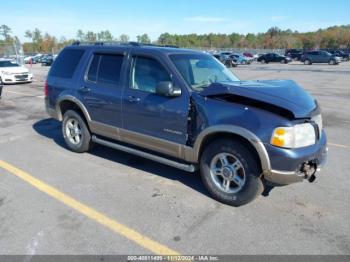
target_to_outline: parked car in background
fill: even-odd
[[[236,67],[237,65],[237,63],[236,59],[230,57],[230,55],[233,53],[224,52],[223,53],[215,54],[214,57],[215,57],[227,67]]]
[[[252,60],[252,59],[240,54],[233,54],[229,56],[230,58],[235,59],[237,64],[242,65],[246,65],[251,64]]]
[[[53,60],[54,60],[52,55],[45,55],[41,60],[41,65],[44,66],[51,66],[53,62]]]
[[[31,82],[33,79],[33,74],[26,68],[16,63],[12,62],[9,60],[0,60],[0,80],[3,84],[20,83]]]
[[[344,61],[349,61],[350,59],[350,55],[340,50],[330,50],[329,53],[341,58]]]
[[[302,55],[301,62],[302,62],[306,65],[310,65],[314,63],[327,63],[331,65],[335,65],[340,63],[341,62],[341,58],[340,58],[335,55],[331,54],[328,52],[320,50],[316,51],[310,51],[306,52]]]
[[[285,56],[288,57],[289,57],[294,60],[300,61],[301,57],[303,53],[303,50],[299,49],[287,49],[285,52]]]
[[[24,63],[26,64],[33,63],[31,64],[36,64],[37,63],[37,59],[33,56],[28,56],[24,58]]]
[[[34,56],[37,62],[37,63],[41,63],[43,58],[44,58],[44,55],[40,54],[39,54],[35,56]]]
[[[251,60],[254,60],[254,55],[248,52],[244,52],[243,55],[244,56]]]
[[[289,57],[284,56],[276,53],[268,53],[261,56],[256,60],[259,62],[264,63],[268,63],[275,62],[282,63],[286,64],[292,61],[293,60]]]

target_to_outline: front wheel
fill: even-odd
[[[87,151],[92,147],[91,135],[89,130],[85,122],[80,114],[72,110],[67,110],[64,114],[62,125],[62,131],[65,142],[69,149],[73,151],[78,153],[82,153]]]
[[[330,60],[329,63],[331,65],[335,65],[336,64],[335,60]]]
[[[243,146],[243,144],[238,141],[226,139],[220,139],[213,142],[205,149],[201,157],[200,168],[202,181],[207,189],[216,200],[234,206],[240,206],[248,203],[252,201],[263,192],[263,184],[259,176],[260,174],[258,166],[253,154]]]

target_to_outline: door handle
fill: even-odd
[[[132,103],[139,102],[141,99],[138,97],[132,96],[128,96],[127,100]]]
[[[79,91],[85,93],[87,93],[91,91],[91,89],[87,87],[84,86],[80,88]]]

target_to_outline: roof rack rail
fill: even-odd
[[[121,45],[140,46],[147,46],[160,47],[179,48],[178,46],[172,45],[163,45],[147,43],[134,42],[134,41],[127,42],[113,41],[91,41],[93,42],[85,41],[76,41],[71,44],[80,46],[85,45]]]

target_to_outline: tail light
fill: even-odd
[[[44,91],[45,97],[48,97],[49,93],[48,88],[48,83],[46,80],[44,87]]]

